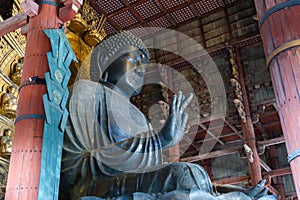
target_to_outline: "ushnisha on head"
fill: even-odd
[[[149,60],[149,52],[144,44],[141,39],[129,32],[124,31],[110,37],[106,39],[95,47],[92,53],[91,59],[90,78],[93,81],[97,82],[101,82],[121,93],[126,96],[130,97],[139,93],[143,84],[143,80],[145,71],[145,65]]]

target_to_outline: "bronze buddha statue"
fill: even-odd
[[[127,32],[122,32],[98,44],[93,51],[91,58],[90,80],[79,80],[74,86],[69,101],[68,108],[70,113],[65,132],[60,189],[60,199],[115,199],[126,200],[137,199],[141,200],[148,199],[216,199],[226,199],[226,196],[214,197],[213,187],[205,170],[198,164],[182,163],[163,164],[162,149],[177,144],[182,137],[188,117],[184,110],[192,98],[192,94],[186,97],[180,92],[172,98],[169,116],[163,128],[156,134],[146,117],[128,100],[131,96],[139,93],[143,84],[145,65],[149,59],[149,53],[140,39]],[[229,194],[237,199],[250,199],[258,194],[264,186],[264,181],[252,190],[241,190]]]
[[[13,73],[12,71],[11,78],[12,80],[15,84],[20,85],[21,78],[23,69],[23,64],[21,63],[17,63],[13,68]]]
[[[3,135],[1,137],[1,153],[4,154],[10,154],[12,150],[13,133],[13,131],[9,128],[5,129],[4,128]]]
[[[7,117],[10,118],[14,118],[16,117],[17,105],[17,89],[15,86],[11,85],[12,86],[8,86],[6,93],[3,94],[2,98],[2,102],[1,113]]]

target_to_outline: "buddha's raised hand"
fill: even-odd
[[[176,144],[182,139],[187,121],[188,117],[188,114],[184,111],[187,106],[193,97],[193,94],[189,94],[186,98],[184,95],[183,96],[181,91],[179,91],[178,94],[173,96],[169,112],[169,117],[166,122],[164,126],[161,130],[159,134],[160,134],[160,138],[163,148],[172,146]]]

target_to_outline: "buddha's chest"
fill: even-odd
[[[107,108],[108,120],[110,135],[113,135],[115,141],[117,142],[128,138],[135,137],[137,134],[151,130],[151,126],[146,118],[142,112],[135,106],[119,94],[109,93],[106,97]]]

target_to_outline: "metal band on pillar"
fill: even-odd
[[[261,19],[259,24],[260,26],[261,27],[267,18],[271,15],[278,11],[283,9],[287,7],[295,6],[296,5],[300,5],[300,0],[292,0],[290,1],[281,3],[275,6],[266,12],[262,18]]]
[[[20,85],[19,90],[19,91],[24,87],[30,85],[38,85],[42,84],[45,85],[46,83],[45,79],[44,78],[40,78],[37,76],[29,78],[29,80],[25,81]]]
[[[16,118],[15,123],[15,124],[21,120],[28,119],[40,119],[44,120],[45,119],[45,115],[37,114],[26,114],[28,115],[23,115]]]
[[[270,63],[273,59],[275,57],[282,52],[288,49],[295,47],[300,46],[300,39],[296,40],[295,40],[285,43],[274,50],[271,54],[267,56],[266,63],[267,61],[267,65],[268,67]]]
[[[45,0],[43,0],[38,4],[42,5],[40,4],[45,4],[52,5],[58,7],[59,7],[59,4],[56,2]]]
[[[288,156],[288,162],[291,163],[292,161],[298,157],[300,157],[300,149],[298,149],[294,151]]]

